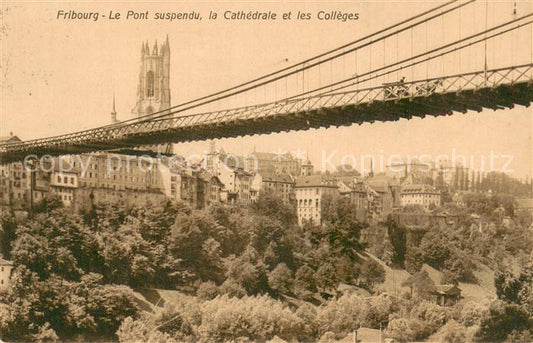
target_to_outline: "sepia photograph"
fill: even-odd
[[[48,1],[0,0],[0,342],[99,342],[138,343],[253,342],[272,343],[533,342],[533,107],[533,3],[529,0],[446,0],[152,1]]]

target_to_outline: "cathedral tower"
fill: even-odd
[[[170,71],[170,51],[168,35],[165,42],[159,46],[156,40],[151,52],[147,42],[142,44],[141,53],[141,63],[139,77],[139,81],[137,89],[137,102],[131,113],[137,116],[142,116],[147,115],[168,109],[171,105],[171,101],[169,81]]]

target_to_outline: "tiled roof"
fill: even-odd
[[[436,285],[436,292],[443,294],[445,294],[449,293],[453,290],[458,290],[460,293],[460,289],[454,285],[452,284],[446,284],[442,285]]]
[[[207,181],[211,180],[214,176],[214,175],[208,172],[202,172],[198,173],[198,178],[203,179],[201,180]]]
[[[325,187],[330,187],[337,188],[337,183],[334,177],[323,175],[311,175],[309,176],[302,176],[296,179],[296,183],[295,187],[316,187],[320,186]]]
[[[14,135],[10,136],[0,136],[0,144],[5,144],[21,142],[21,141],[17,136],[13,136]]]
[[[283,161],[294,160],[293,156],[288,152],[284,153],[279,153],[259,152],[254,152],[246,156],[249,157],[254,157],[260,160]]]
[[[440,193],[439,191],[432,186],[424,184],[415,184],[411,185],[406,185],[402,187],[402,193],[427,193],[436,194]]]
[[[365,180],[366,184],[375,191],[379,193],[385,193],[389,191],[389,187],[392,186],[399,186],[398,181],[388,176],[383,173],[379,173],[374,176],[370,177],[369,177]]]
[[[278,173],[272,173],[267,172],[263,173],[260,173],[263,182],[273,182],[290,183],[294,183],[293,179],[292,178],[289,174],[285,173],[281,173],[277,174]]]

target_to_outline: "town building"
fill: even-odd
[[[15,135],[11,132],[9,136],[0,136],[0,144],[2,145],[15,144],[21,142],[21,139],[17,136]]]
[[[256,196],[257,190],[253,189],[252,184],[254,175],[242,168],[242,159],[235,155],[227,154],[222,150],[216,151],[212,145],[210,150],[205,156],[201,164],[207,171],[217,177],[223,185],[221,192],[221,201],[227,201],[231,203],[251,203]]]
[[[16,162],[0,166],[0,198],[2,205],[9,206],[13,208],[20,209],[28,205],[30,201],[31,182],[30,173],[24,168],[24,164],[21,162]]]
[[[350,199],[351,204],[353,205],[353,209],[356,213],[356,219],[362,222],[366,222],[368,219],[369,212],[372,206],[371,199],[377,199],[379,194],[371,189],[368,185],[361,181],[356,178],[352,178],[348,180],[343,180],[342,178],[338,180],[339,191],[340,195],[344,196]]]
[[[402,187],[401,196],[401,200],[402,206],[411,205],[419,205],[426,210],[430,210],[431,208],[440,206],[441,202],[441,193],[433,187],[428,185],[422,184],[416,185],[407,185]]]
[[[301,173],[300,160],[293,157],[289,152],[281,154],[262,152],[255,152],[255,151],[250,154],[242,157],[244,169],[249,172],[266,172],[276,174],[280,174],[285,173],[293,175],[300,175]]]
[[[392,163],[386,166],[386,175],[396,179],[404,181],[405,178],[410,174],[417,178],[423,179],[427,179],[432,180],[434,176],[434,167],[432,163],[428,163],[422,162],[416,159],[412,159],[406,162]]]
[[[26,172],[22,163],[18,162],[14,163],[4,164],[0,165],[0,205],[9,206],[16,208],[21,208],[30,201],[30,177]],[[3,145],[15,144],[21,141],[19,137],[10,132],[10,135],[0,137],[0,144]]]
[[[221,203],[221,191],[224,186],[218,177],[210,173],[205,172],[201,172],[198,174],[197,189],[197,208],[201,209],[207,207],[212,204]]]
[[[369,219],[377,220],[381,220],[385,218],[396,208],[401,208],[401,199],[400,194],[401,186],[397,180],[382,173],[375,175],[372,173],[364,180],[364,184],[368,191],[370,204],[368,212]]]
[[[330,194],[338,194],[338,183],[336,179],[327,175],[311,175],[309,176],[302,176],[296,179],[296,182],[294,187],[297,212],[298,224],[301,226],[308,222],[314,225],[319,225],[322,223],[321,208],[322,196]]]
[[[433,292],[435,299],[436,303],[441,306],[452,306],[456,304],[461,298],[461,289],[454,285],[448,285],[436,285],[435,291]]]
[[[64,156],[57,158],[55,164],[58,172],[68,172],[70,171],[78,173],[78,184],[80,188],[102,188],[114,190],[155,191],[160,191],[163,187],[161,176],[159,170],[161,164],[154,158],[144,156],[140,156],[105,153],[96,153],[98,154],[74,155]]]
[[[161,164],[159,168],[160,172],[160,177],[162,184],[161,191],[165,194],[167,198],[177,201],[182,201],[190,204],[194,209],[197,205],[198,187],[196,174],[190,169],[183,166],[176,166],[165,164]]]
[[[313,175],[314,171],[314,167],[309,159],[307,159],[301,164],[300,171],[300,175],[303,176],[308,176]]]
[[[145,157],[107,153],[101,154],[69,155],[55,158],[53,164],[49,179],[50,193],[57,194],[67,207],[72,206],[75,211],[88,208],[94,204],[101,202],[126,202],[124,198],[129,197],[128,203],[144,203],[148,201],[157,201],[163,197],[164,192],[163,175],[160,171],[161,166],[156,159]]]
[[[295,180],[290,174],[286,173],[281,173],[279,174],[271,172],[258,172],[254,174],[252,182],[252,189],[258,193],[254,195],[254,202],[258,196],[262,193],[270,192],[276,194],[281,197],[284,202],[288,203],[294,199],[294,190]]]
[[[0,165],[0,206],[8,206],[13,209],[28,209],[34,201],[38,201],[47,195],[49,191],[50,168],[51,164],[50,160],[46,159],[41,159],[38,165],[34,165],[34,161],[26,161],[27,169],[24,162],[16,162]],[[14,144],[21,141],[18,137],[12,134],[7,137],[0,137],[0,144]]]
[[[79,184],[78,177],[79,173],[73,170],[69,171],[59,171],[59,167],[55,166],[54,170],[51,174],[50,181],[50,187],[51,193],[59,196],[65,206],[70,206],[74,203],[75,197],[75,191],[79,188]]]

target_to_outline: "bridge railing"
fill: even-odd
[[[415,81],[390,83],[375,87],[363,89],[350,89],[340,92],[321,94],[308,97],[285,100],[263,104],[175,117],[166,117],[127,124],[120,124],[52,137],[33,140],[0,146],[0,154],[12,152],[31,152],[32,149],[44,147],[59,147],[69,145],[89,146],[93,144],[123,139],[139,135],[172,129],[233,122],[234,121],[258,119],[273,116],[321,109],[363,104],[378,101],[396,101],[404,99],[426,97],[436,93],[442,94],[467,90],[473,90],[490,87],[521,82],[533,82],[533,64],[525,64],[518,66],[495,69]]]

